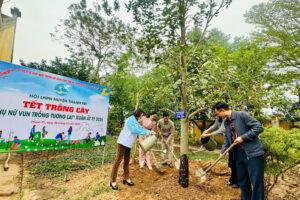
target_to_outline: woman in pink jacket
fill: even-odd
[[[143,117],[139,122],[144,129],[150,130],[154,131],[154,130],[156,126],[156,122],[155,120],[157,116],[157,114],[155,111],[148,114],[147,117]],[[149,170],[152,170],[152,158],[151,151],[145,152],[140,146],[139,155],[139,162],[140,168],[143,168],[146,160]],[[145,135],[139,135],[139,141],[140,143],[149,136]]]

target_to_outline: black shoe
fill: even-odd
[[[171,162],[169,165],[170,168],[173,168],[173,166]]]
[[[114,190],[118,190],[119,189],[117,185],[113,186],[111,182],[110,183],[110,187]]]
[[[167,163],[168,162],[164,161],[160,164],[165,165],[167,165]]]
[[[234,188],[239,188],[239,185],[237,184],[232,184],[231,187]]]
[[[227,186],[231,186],[234,185],[230,182],[227,182],[226,184]]]
[[[128,182],[127,180],[123,180],[123,184],[126,184],[130,186],[133,186],[135,184],[132,182]]]

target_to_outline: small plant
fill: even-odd
[[[25,191],[23,189],[20,193],[21,198],[24,197]]]
[[[67,189],[63,188],[63,190],[62,188],[60,192],[63,194],[65,194],[67,191]]]
[[[104,193],[112,191],[107,187],[105,183],[101,183],[99,184],[94,188],[93,193],[94,195],[98,195]]]

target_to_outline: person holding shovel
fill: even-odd
[[[72,132],[72,126],[70,126],[67,132],[68,132],[68,145],[70,142],[70,140]]]
[[[31,128],[29,139],[28,137],[28,142],[29,142],[31,138],[32,142],[34,139],[35,129],[36,125],[33,125],[32,130]]]
[[[152,130],[153,132],[156,126],[156,122],[155,120],[157,116],[157,114],[155,111],[148,114],[147,117],[142,117],[142,119],[138,121],[142,127],[143,128],[147,130]],[[151,169],[152,171],[152,155],[151,151],[149,151],[145,152],[140,146],[139,148],[139,162],[140,168],[143,168],[145,163],[145,159],[147,161],[147,165],[150,171]],[[139,142],[141,143],[144,142],[142,141],[148,137],[144,135],[139,135]]]
[[[172,162],[173,152],[173,145],[175,132],[175,128],[174,124],[169,118],[169,114],[166,112],[163,113],[163,118],[159,120],[157,126],[158,132],[162,138],[162,143],[161,141],[162,146],[162,150],[167,149],[168,155],[168,162],[165,158],[165,154],[162,154],[162,158],[163,160],[162,164],[164,165],[168,164],[170,168],[173,168]]]
[[[236,163],[238,182],[241,189],[241,199],[246,200],[264,200],[264,160],[263,156],[264,152],[263,146],[257,135],[264,131],[261,123],[252,117],[249,113],[242,111],[238,111],[230,110],[227,104],[223,102],[220,102],[215,105],[214,110],[215,115],[223,119],[227,118],[224,123],[225,129],[226,129],[224,137],[224,144],[222,147],[221,153],[225,152],[225,151],[232,143],[236,144],[234,148],[237,156]]]
[[[140,125],[138,121],[143,117],[143,111],[139,108],[133,112],[132,116],[131,116],[127,119],[123,128],[119,136],[117,141],[118,145],[117,155],[114,164],[112,168],[110,186],[113,190],[118,190],[118,187],[116,183],[116,180],[119,166],[123,158],[124,158],[124,173],[123,184],[126,184],[133,187],[134,183],[130,180],[129,175],[129,167],[130,155],[130,151],[137,137],[137,135],[147,135],[156,134],[154,131],[143,129]]]
[[[224,124],[226,118],[222,119],[221,117],[217,117],[214,123],[211,127],[204,131],[202,135],[201,134],[201,138],[205,138],[220,135],[218,134],[222,134],[223,138],[226,130]],[[236,158],[236,151],[232,150],[229,151],[228,165],[231,169],[231,175],[229,180],[230,181],[225,184],[229,186],[230,186],[233,188],[239,188],[238,184],[237,183],[237,171],[235,162]],[[213,105],[212,109],[214,113],[214,111],[215,107]]]

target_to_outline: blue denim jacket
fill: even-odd
[[[136,118],[133,115],[127,119],[123,128],[118,138],[117,143],[127,147],[131,149],[137,137],[137,135],[147,135],[148,132],[153,133],[153,131],[147,130],[142,128]]]
[[[237,134],[237,137],[241,137],[244,141],[245,142],[241,143],[241,148],[244,149],[248,159],[250,158],[259,156],[264,154],[264,151],[263,146],[258,136],[262,131],[263,133],[263,128],[260,122],[253,118],[249,113],[242,111],[232,111],[232,113],[231,120],[233,124]],[[224,123],[226,130],[224,137],[224,143],[222,147],[221,152],[222,154],[232,143],[232,135],[230,129],[230,125],[228,119],[226,119]]]

